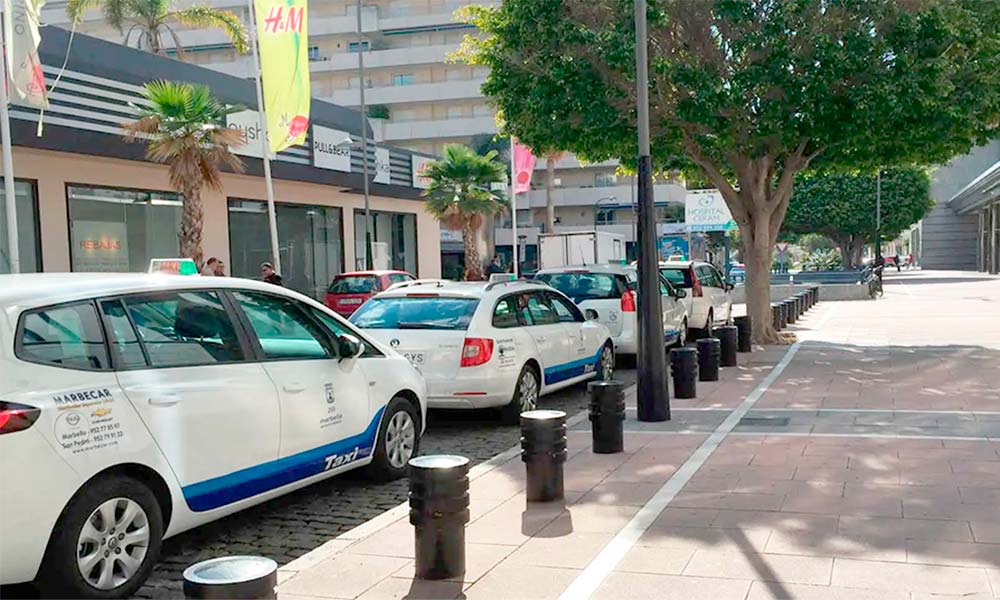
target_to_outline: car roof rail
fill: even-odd
[[[519,278],[515,280],[496,281],[488,283],[484,291],[490,291],[496,287],[502,285],[519,284],[533,284],[543,286],[548,286],[548,283],[544,281],[530,278]]]
[[[454,283],[453,281],[442,279],[417,279],[408,281],[395,283],[389,286],[385,291],[390,291],[402,289],[410,287],[415,287],[425,285],[436,285],[436,287],[444,287],[445,284]]]

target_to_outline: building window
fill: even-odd
[[[318,299],[323,298],[332,279],[343,271],[343,243],[342,210],[337,207],[292,204],[278,202],[275,208],[283,282],[285,286]],[[260,263],[271,260],[270,238],[266,203],[258,201],[231,199],[228,205],[231,273],[235,277],[259,278]]]
[[[321,59],[319,46],[310,46],[308,49],[308,59],[311,61],[318,61]]]
[[[71,268],[74,272],[142,272],[146,270],[151,259],[177,257],[179,253],[178,233],[181,229],[182,197],[176,193],[69,185],[68,190],[68,213],[69,217]]]
[[[392,78],[392,84],[395,86],[411,85],[415,83],[414,77],[412,73],[405,73],[403,74],[394,74]]]
[[[348,43],[348,52],[359,52],[360,47],[361,51],[368,52],[370,49],[370,43],[367,39],[360,42],[356,41],[352,41]]]
[[[466,111],[466,107],[462,106],[448,106],[446,113],[448,118],[464,118],[467,116]]]
[[[417,256],[416,218],[414,214],[372,211],[372,223],[373,260],[375,268],[388,268],[405,271],[417,276],[418,265]],[[365,215],[363,211],[355,211],[355,253],[357,268],[361,269],[365,268]]]
[[[15,180],[15,200],[18,237],[18,248],[20,272],[41,272],[41,261],[40,238],[37,198],[34,182]],[[7,236],[6,193],[2,177],[0,177],[0,274],[10,273],[11,269]]]
[[[611,187],[617,185],[617,175],[612,172],[600,172],[595,174],[595,187]]]
[[[598,209],[595,218],[596,225],[611,225],[617,223],[617,211],[613,209]]]

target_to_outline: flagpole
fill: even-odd
[[[516,279],[519,275],[519,243],[517,226],[516,185],[516,178],[514,156],[514,137],[510,135],[510,180],[511,202],[512,230],[512,249],[513,273]]]
[[[4,51],[0,61],[0,76],[0,125],[2,141],[4,186],[5,192],[5,205],[7,221],[8,255],[11,273],[20,273],[20,268],[14,174],[12,160],[12,147],[8,106],[8,99],[7,84],[9,80],[7,71],[6,58],[9,54],[7,50],[7,41],[4,37],[2,46]],[[10,18],[5,12],[2,18]]]
[[[250,23],[249,33],[252,45],[254,65],[256,74],[255,79],[258,108],[258,126],[263,135],[262,146],[262,157],[266,191],[272,261],[273,268],[278,274],[282,274],[276,219],[273,185],[270,166],[270,146],[261,80],[262,73],[257,36],[254,0],[248,0]]]

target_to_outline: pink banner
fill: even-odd
[[[532,174],[535,166],[536,160],[528,147],[519,143],[515,140],[513,154],[513,168],[514,194],[529,192]]]

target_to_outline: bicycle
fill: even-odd
[[[870,298],[875,299],[884,295],[882,275],[883,275],[883,265],[866,267],[864,273],[864,282],[868,287],[868,291]]]

